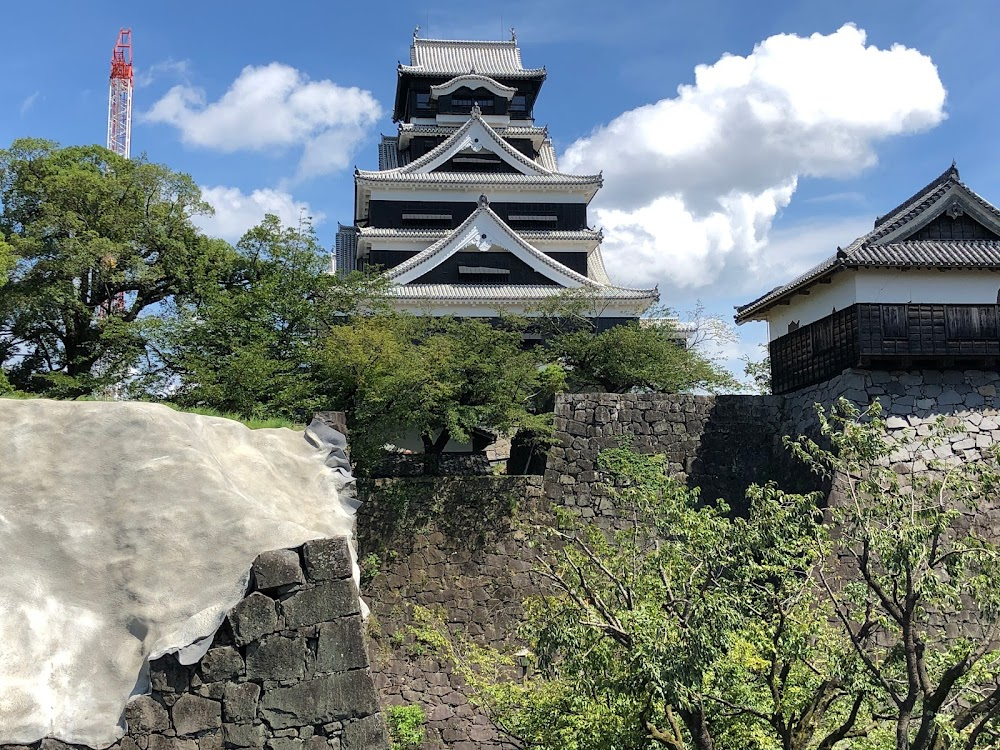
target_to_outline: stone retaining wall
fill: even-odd
[[[388,750],[388,739],[368,663],[357,587],[352,577],[353,563],[346,538],[310,541],[298,549],[264,552],[253,564],[249,593],[228,615],[204,658],[196,665],[184,666],[171,654],[150,663],[151,694],[131,700],[126,707],[127,734],[113,746],[114,750],[220,750],[227,748],[282,750]],[[65,750],[65,743],[47,739],[30,746],[42,750]],[[23,746],[6,745],[1,750],[24,750]]]
[[[363,503],[358,516],[359,560],[371,581],[363,584],[364,596],[371,608],[369,624],[370,661],[384,705],[421,705],[427,716],[425,749],[494,750],[509,748],[485,716],[470,703],[470,691],[451,666],[425,654],[408,634],[414,605],[441,610],[452,633],[495,647],[507,645],[521,614],[521,601],[539,589],[530,574],[535,554],[528,534],[516,522],[532,520],[541,511],[543,495],[541,477],[519,476],[453,478],[381,479],[359,490]]]

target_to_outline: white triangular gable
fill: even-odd
[[[488,205],[482,204],[462,224],[446,237],[433,244],[420,253],[388,271],[387,275],[394,283],[403,284],[413,282],[460,250],[475,249],[485,252],[500,250],[509,252],[535,270],[563,287],[601,286],[596,282],[570,269],[521,239]]]
[[[523,175],[536,176],[545,176],[555,174],[521,153],[508,144],[504,139],[477,114],[473,114],[467,122],[454,133],[428,153],[404,166],[390,171],[401,174],[423,174],[430,173],[458,154],[469,151],[477,153],[484,149],[495,154]]]

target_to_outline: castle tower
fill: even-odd
[[[851,367],[874,371],[949,370],[995,371],[1000,357],[1000,332],[997,325],[1000,284],[1000,211],[962,183],[954,165],[910,198],[875,221],[873,229],[804,274],[737,309],[736,322],[766,321],[769,328],[769,346],[773,393],[788,393],[833,378]]]
[[[524,68],[516,41],[461,41],[422,39],[415,31],[408,65],[399,64],[393,120],[398,123],[398,134],[381,138],[378,171],[356,170],[354,222],[338,232],[336,268],[341,271],[378,267],[391,279],[395,308],[416,313],[488,318],[504,313],[520,314],[568,288],[585,292],[601,328],[636,318],[658,298],[658,291],[621,288],[609,280],[600,251],[601,233],[587,226],[587,206],[603,183],[601,175],[575,175],[559,172],[554,148],[545,128],[534,125],[533,107],[546,75],[545,68]]]

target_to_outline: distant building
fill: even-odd
[[[398,124],[398,134],[381,138],[378,171],[356,170],[354,223],[337,233],[336,269],[382,267],[391,281],[396,309],[418,313],[493,318],[500,312],[520,313],[569,288],[585,293],[600,328],[637,317],[658,299],[658,291],[621,288],[610,281],[600,252],[601,233],[588,227],[587,206],[602,184],[602,176],[559,173],[554,148],[545,128],[534,125],[533,107],[546,75],[545,68],[524,68],[515,37],[508,41],[460,41],[422,39],[415,32],[408,66],[400,63],[393,118]]]
[[[998,316],[1000,286],[1000,211],[962,183],[955,165],[903,203],[875,221],[874,229],[794,280],[737,309],[736,322],[766,321],[769,327],[769,346],[773,392],[784,393],[825,380],[851,367],[890,370],[921,369],[996,369],[1000,355]]]

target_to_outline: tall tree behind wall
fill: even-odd
[[[99,146],[61,147],[50,141],[22,138],[0,154],[0,233],[17,257],[7,284],[0,288],[0,364],[16,389],[63,398],[87,395],[120,381],[141,359],[146,350],[146,312],[175,295],[189,293],[220,275],[231,261],[232,251],[227,243],[205,237],[193,225],[191,216],[212,213],[191,178],[142,159],[126,160]]]

